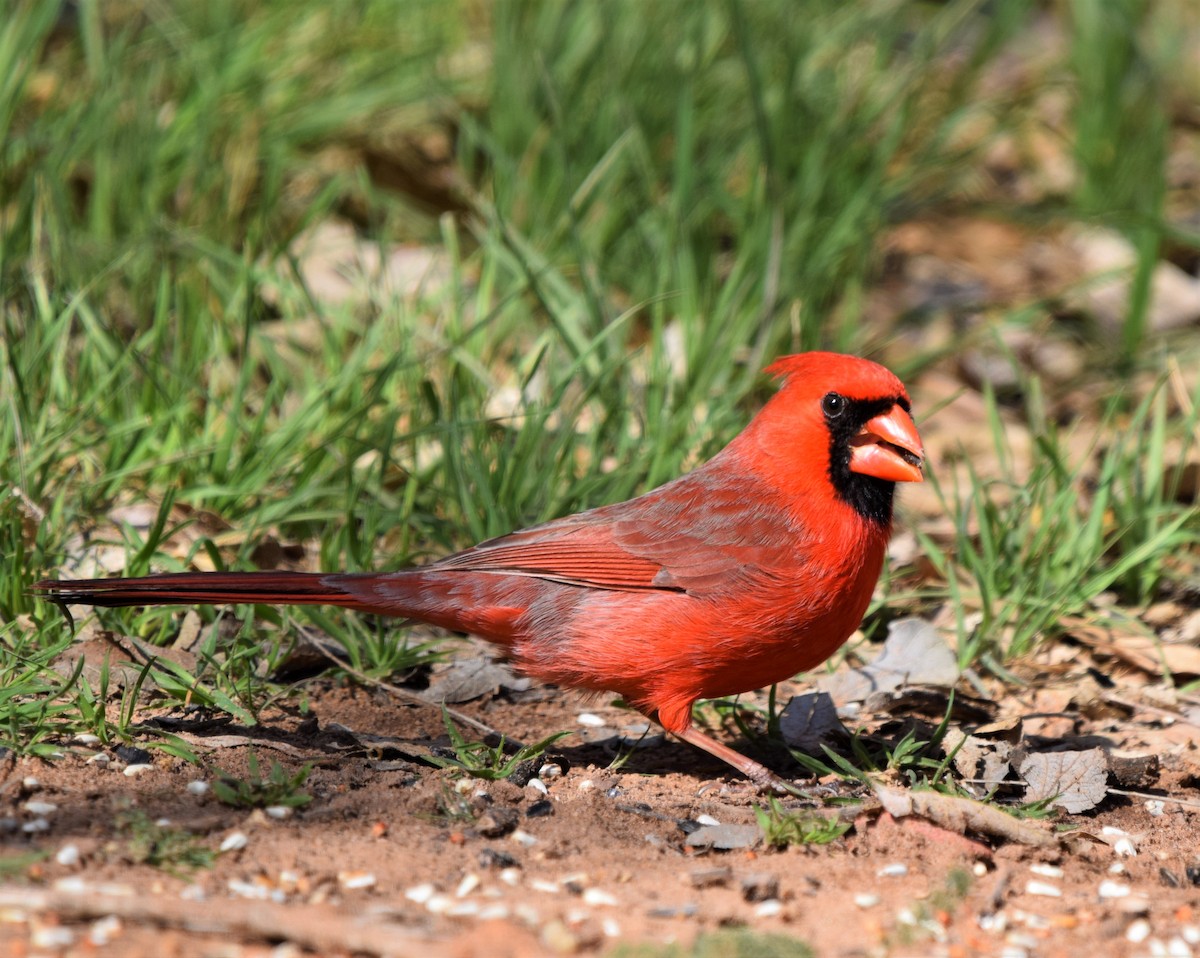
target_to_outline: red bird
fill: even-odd
[[[880,365],[851,356],[815,352],[781,358],[765,371],[785,381],[776,395],[721,453],[694,471],[634,499],[552,521],[492,539],[423,567],[388,573],[194,573],[123,579],[39,582],[34,589],[57,603],[108,606],[235,603],[332,605],[423,622],[487,638],[526,675],[571,688],[617,693],[670,732],[729,763],[763,787],[780,783],[765,767],[692,727],[692,705],[698,700],[755,690],[814,667],[834,652],[859,624],[878,578],[891,530],[894,483],[922,480],[924,452],[901,380]]]

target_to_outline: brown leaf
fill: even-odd
[[[1092,809],[1107,796],[1108,765],[1104,750],[1097,748],[1078,751],[1042,752],[1028,754],[1020,763],[1019,770],[1027,785],[1025,800],[1030,802],[1052,799],[1052,804],[1074,814]]]

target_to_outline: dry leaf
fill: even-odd
[[[814,692],[793,697],[780,715],[779,727],[782,738],[788,744],[809,755],[822,755],[822,745],[832,746],[849,738],[849,733],[838,717],[832,698],[825,692]]]
[[[1092,809],[1107,796],[1108,765],[1104,751],[1098,748],[1078,751],[1042,752],[1029,754],[1020,762],[1019,771],[1027,784],[1025,800],[1029,802],[1053,799],[1052,804],[1074,814]]]
[[[957,682],[959,670],[956,656],[931,624],[919,618],[906,618],[891,623],[882,651],[876,660],[869,665],[827,677],[818,682],[819,687],[830,694],[835,702],[862,701],[872,693],[891,690],[909,684],[951,687]]]

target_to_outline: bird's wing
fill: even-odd
[[[704,594],[717,591],[747,577],[764,574],[797,560],[804,538],[752,477],[740,479],[701,470],[628,502],[603,507],[493,539],[434,563],[436,568],[527,575],[584,587],[617,590],[665,590]]]

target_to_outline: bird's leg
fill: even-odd
[[[772,772],[767,767],[709,736],[693,726],[689,725],[683,729],[674,733],[681,739],[715,756],[738,770],[758,786],[761,791],[778,794],[804,795],[801,791]]]

